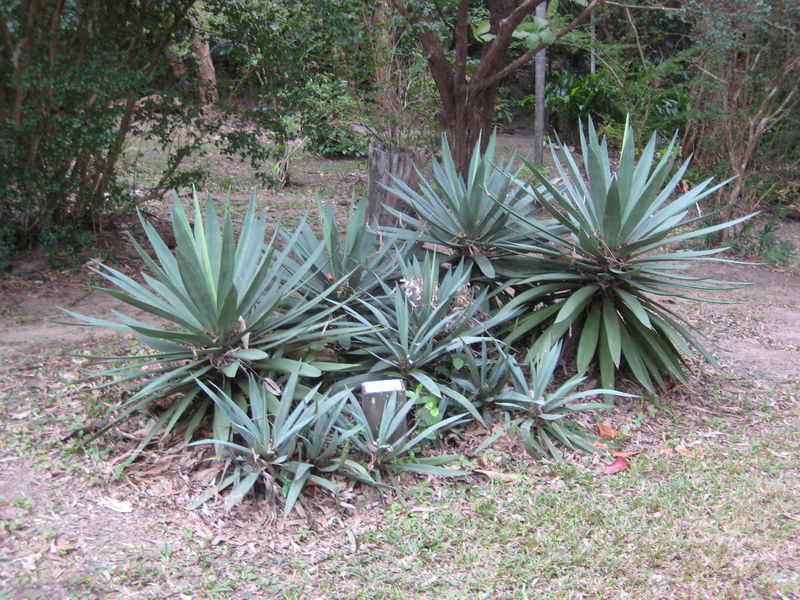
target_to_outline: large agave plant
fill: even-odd
[[[227,206],[221,227],[213,203],[210,199],[203,216],[195,194],[193,226],[176,196],[172,211],[176,247],[174,254],[151,225],[140,219],[155,256],[151,256],[131,237],[147,268],[141,282],[99,261],[92,269],[114,287],[103,290],[158,320],[158,324],[148,323],[117,313],[118,322],[67,312],[82,325],[108,327],[134,336],[150,349],[149,355],[112,358],[126,363],[97,375],[114,377],[114,383],[132,383],[134,394],[125,402],[117,418],[123,418],[157,400],[171,399],[167,410],[163,412],[143,444],[160,432],[168,432],[182,416],[192,415],[185,435],[190,436],[212,404],[197,384],[198,378],[216,383],[233,395],[237,384],[247,372],[288,373],[297,369],[302,376],[315,377],[335,365],[303,361],[292,355],[365,328],[340,326],[331,316],[339,306],[326,300],[329,289],[301,297],[296,293],[314,272],[321,248],[288,276],[284,265],[297,237],[288,238],[285,249],[277,253],[273,241],[265,244],[266,216],[257,216],[253,195],[237,242]],[[215,435],[223,439],[229,426],[223,413],[215,411]]]
[[[542,176],[536,181],[550,192],[544,195],[534,186],[530,186],[542,206],[570,233],[566,236],[554,236],[543,230],[550,243],[539,248],[519,244],[512,246],[520,253],[538,252],[543,255],[537,274],[517,281],[519,292],[489,324],[494,326],[509,320],[507,343],[531,334],[531,352],[536,355],[567,336],[578,341],[575,352],[579,373],[597,360],[603,387],[614,387],[617,372],[625,364],[639,383],[649,390],[666,387],[668,379],[685,381],[686,357],[700,355],[713,362],[713,355],[700,343],[692,326],[660,299],[665,298],[698,298],[697,293],[723,289],[735,284],[688,275],[681,271],[694,261],[713,260],[725,249],[681,249],[677,245],[738,224],[753,215],[711,226],[701,226],[701,217],[693,216],[695,205],[725,184],[711,185],[711,178],[684,193],[678,190],[690,160],[674,169],[678,152],[674,139],[657,160],[656,137],[652,137],[636,161],[633,129],[627,123],[618,164],[614,169],[605,138],[601,143],[590,121],[587,139],[581,127],[583,170],[565,145],[552,153],[564,187],[559,189]],[[532,227],[538,223],[521,214]]]
[[[522,166],[514,167],[514,160],[495,162],[496,137],[493,133],[485,151],[481,153],[479,141],[474,150],[468,172],[463,176],[457,171],[446,136],[442,137],[442,162],[432,160],[433,177],[431,182],[419,172],[421,192],[416,191],[400,180],[390,190],[412,209],[416,216],[390,209],[412,232],[421,232],[421,240],[446,247],[454,254],[474,262],[486,278],[496,279],[496,262],[509,254],[501,245],[511,243],[532,243],[542,240],[541,227],[549,231],[554,222],[537,222],[533,228],[518,215],[531,219],[538,207],[529,187],[520,183],[517,177]]]

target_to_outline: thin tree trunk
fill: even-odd
[[[544,161],[544,141],[545,119],[545,98],[546,54],[546,50],[542,49],[535,57],[535,100],[534,135],[533,161],[535,166],[543,167]],[[540,4],[536,9],[536,16],[542,18],[546,18],[546,8],[545,4]]]
[[[371,23],[375,31],[374,55],[375,65],[375,82],[377,90],[377,102],[380,112],[388,117],[389,129],[389,139],[396,139],[397,131],[397,116],[399,109],[399,103],[391,76],[393,56],[395,43],[391,33],[386,26],[386,15],[387,9],[385,0],[376,2],[371,17]]]

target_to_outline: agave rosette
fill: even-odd
[[[498,262],[510,254],[502,245],[513,243],[535,243],[543,239],[539,229],[552,227],[553,223],[537,222],[533,228],[519,215],[531,220],[538,207],[529,187],[519,182],[512,174],[519,174],[521,167],[515,167],[513,159],[495,164],[496,137],[493,133],[485,151],[481,153],[479,141],[473,152],[466,178],[457,171],[446,136],[442,140],[442,161],[432,160],[432,181],[419,172],[419,192],[400,180],[389,190],[413,210],[413,215],[387,207],[410,231],[422,241],[445,247],[451,253],[472,261],[487,279],[496,279]]]
[[[636,161],[633,129],[627,123],[617,167],[613,170],[606,140],[600,141],[590,120],[587,139],[581,127],[581,142],[584,160],[582,171],[569,149],[563,145],[552,154],[564,187],[560,189],[541,175],[536,180],[550,193],[542,194],[536,186],[530,186],[542,207],[570,233],[563,237],[541,230],[549,243],[538,247],[516,243],[505,247],[521,253],[536,252],[543,256],[537,266],[537,274],[514,281],[518,293],[493,319],[490,326],[514,319],[506,328],[508,343],[533,333],[530,344],[531,355],[536,355],[567,335],[577,340],[575,354],[579,373],[595,361],[599,363],[602,385],[612,389],[619,369],[625,363],[637,381],[648,390],[667,387],[667,380],[685,381],[686,358],[700,355],[713,362],[714,358],[698,339],[698,332],[660,299],[680,298],[716,301],[697,294],[727,289],[740,284],[690,275],[682,272],[692,261],[725,260],[716,256],[726,248],[680,249],[679,244],[705,237],[746,220],[752,216],[703,227],[704,216],[691,216],[697,204],[727,182],[712,185],[711,178],[686,191],[678,190],[689,165],[689,159],[674,169],[678,153],[674,138],[658,160],[654,135]],[[536,222],[520,214],[534,227]]]
[[[254,194],[237,241],[227,205],[221,227],[211,199],[203,216],[195,193],[193,226],[176,196],[172,211],[176,247],[173,253],[152,225],[140,219],[155,256],[151,256],[131,237],[147,268],[140,281],[98,261],[93,270],[114,287],[101,289],[125,303],[158,319],[159,324],[152,324],[115,312],[118,322],[64,311],[78,320],[80,325],[108,327],[134,336],[151,350],[146,356],[111,357],[103,360],[124,363],[96,375],[113,377],[112,384],[130,383],[135,393],[124,402],[117,419],[121,419],[155,401],[174,397],[142,445],[158,432],[168,432],[182,416],[192,415],[186,436],[190,436],[211,404],[197,384],[198,378],[215,382],[229,392],[245,372],[288,373],[296,369],[305,377],[319,377],[323,371],[344,366],[301,360],[294,354],[360,331],[365,327],[342,324],[331,316],[341,306],[327,299],[336,282],[318,294],[301,297],[297,292],[314,272],[317,255],[312,255],[288,276],[284,266],[296,238],[290,238],[282,251],[276,252],[273,238],[265,243],[266,217],[256,215]],[[215,433],[221,438],[228,425],[220,411],[215,412]]]

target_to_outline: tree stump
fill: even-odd
[[[368,151],[368,186],[366,200],[367,217],[369,222],[376,222],[385,227],[395,227],[400,226],[400,220],[385,209],[386,205],[402,212],[409,212],[409,208],[398,198],[382,186],[397,187],[396,183],[392,176],[396,177],[414,189],[419,190],[419,178],[413,165],[422,170],[427,160],[426,153],[420,150],[389,143],[379,142],[370,143]]]

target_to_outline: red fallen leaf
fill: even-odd
[[[605,475],[615,474],[629,469],[630,466],[627,460],[623,456],[618,456],[614,461],[607,466],[604,472]]]

